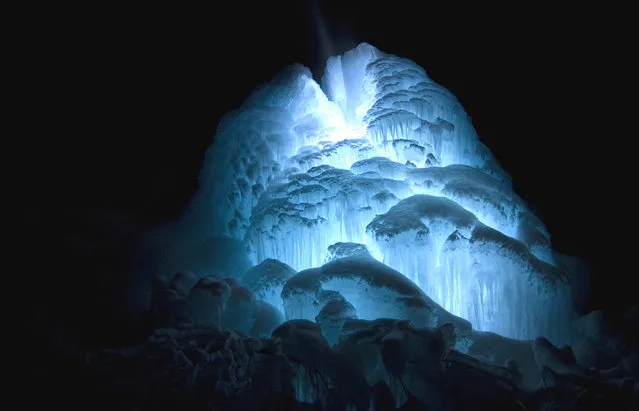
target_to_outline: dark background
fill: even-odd
[[[74,328],[106,329],[122,319],[111,308],[118,288],[128,284],[124,274],[114,274],[121,261],[131,259],[126,250],[144,228],[174,218],[194,193],[205,150],[213,140],[217,122],[224,113],[239,106],[251,90],[270,79],[285,65],[298,61],[320,75],[326,58],[366,41],[387,52],[412,59],[425,68],[429,76],[452,91],[470,114],[481,138],[513,178],[515,189],[546,221],[556,250],[582,257],[592,265],[594,284],[589,307],[623,307],[636,298],[633,290],[634,216],[634,105],[630,81],[632,49],[624,10],[530,7],[470,10],[460,3],[442,11],[434,2],[318,2],[237,2],[204,10],[150,7],[146,9],[31,9],[24,24],[10,39],[28,40],[18,60],[22,73],[20,106],[30,107],[23,131],[28,157],[20,174],[28,219],[23,240],[32,252],[24,263],[38,278],[38,295],[49,318],[75,317]],[[109,245],[77,246],[86,238]],[[95,275],[94,270],[114,266],[107,274]]]

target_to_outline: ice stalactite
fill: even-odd
[[[322,291],[338,290],[361,318],[391,317],[393,304],[367,302],[362,278],[385,270],[362,266],[350,273],[351,279],[340,278],[303,292],[296,285],[304,278],[311,278],[339,266],[335,245],[351,243],[367,251],[367,256],[402,274],[437,304],[454,315],[470,320],[476,329],[524,339],[543,334],[561,344],[572,314],[570,292],[565,276],[555,264],[548,231],[512,189],[510,178],[478,137],[468,115],[453,94],[429,78],[422,68],[410,60],[387,54],[365,43],[328,60],[320,86],[307,68],[296,64],[286,69],[271,82],[255,91],[238,110],[228,115],[220,124],[201,173],[201,187],[184,217],[194,237],[227,236],[245,242],[252,264],[277,260],[298,274],[260,291],[269,295],[265,301],[285,312],[287,317],[314,320],[322,308],[318,299]],[[283,302],[271,294],[283,289]]]

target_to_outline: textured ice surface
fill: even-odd
[[[238,110],[227,115],[219,125],[214,143],[208,150],[200,177],[201,187],[185,215],[192,237],[204,239],[214,236],[227,236],[245,242],[252,265],[275,259],[302,273],[287,282],[289,290],[284,304],[276,298],[278,287],[271,286],[260,299],[286,311],[286,318],[314,319],[323,306],[312,293],[332,288],[338,280],[343,288],[335,288],[354,306],[360,318],[399,315],[424,322],[428,320],[393,303],[403,293],[376,294],[375,306],[361,298],[368,274],[346,270],[340,278],[309,287],[303,298],[291,297],[303,280],[335,268],[339,258],[363,251],[404,275],[417,291],[424,292],[451,313],[469,319],[477,330],[498,332],[508,337],[532,339],[541,333],[561,344],[571,316],[570,295],[565,276],[555,265],[548,231],[513,191],[509,177],[478,138],[467,114],[453,94],[429,78],[422,68],[409,60],[385,53],[365,43],[361,46],[328,60],[320,86],[305,66],[293,65],[282,71],[274,80],[256,90]]]
[[[340,242],[329,246],[328,250],[329,254],[327,260],[327,262],[346,257],[358,256],[361,257],[370,257],[370,254],[366,246],[362,244],[352,243],[344,243]]]

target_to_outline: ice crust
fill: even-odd
[[[328,59],[320,87],[306,67],[296,64],[285,69],[269,83],[257,89],[238,110],[225,116],[207,153],[200,177],[200,189],[184,216],[193,237],[227,236],[246,243],[249,259],[264,272],[248,276],[267,276],[264,262],[285,264],[291,269],[275,274],[277,285],[262,285],[253,290],[260,299],[283,311],[288,319],[300,318],[314,320],[321,310],[317,290],[337,290],[355,309],[359,318],[368,319],[397,315],[426,325],[433,321],[427,311],[398,310],[400,298],[431,299],[432,303],[472,322],[474,329],[499,333],[510,338],[531,339],[543,334],[556,344],[564,343],[572,314],[570,292],[564,273],[555,265],[549,232],[512,189],[510,178],[479,139],[468,115],[453,94],[429,78],[423,69],[410,60],[391,55],[364,43],[340,56]],[[374,275],[387,276],[392,269],[395,286],[367,295],[367,283]],[[373,264],[362,270],[353,268],[365,260],[386,263],[384,271]]]

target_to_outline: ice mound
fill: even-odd
[[[453,94],[429,78],[422,68],[409,60],[385,53],[368,44],[361,44],[354,49],[328,60],[319,86],[308,68],[292,64],[269,83],[256,90],[238,110],[227,115],[218,127],[214,142],[208,150],[200,177],[201,187],[183,217],[190,236],[202,241],[212,237],[228,237],[244,243],[253,266],[271,258],[302,272],[287,283],[288,292],[298,292],[296,282],[333,270],[341,271],[346,261],[369,261],[338,244],[360,244],[374,260],[382,261],[412,281],[412,287],[426,294],[453,314],[470,320],[478,330],[497,332],[509,337],[532,339],[541,334],[558,344],[565,343],[572,314],[569,289],[553,255],[548,231],[512,189],[510,178],[478,138],[468,115]],[[339,277],[348,288],[339,290],[360,316],[401,316],[428,323],[426,311],[385,302],[377,288],[378,308],[353,299],[368,271],[352,268]],[[255,292],[258,298],[286,311],[286,318],[314,318],[322,308],[313,293],[328,286],[322,281],[308,297],[312,300],[296,303],[289,293],[283,304],[276,299],[277,286]],[[388,299],[405,298],[395,288]]]
[[[469,329],[469,325],[464,321],[449,314],[430,298],[415,284],[398,272],[370,257],[345,257],[328,263],[320,267],[302,271],[288,281],[282,292],[286,318],[292,318],[314,320],[320,315],[325,305],[322,302],[323,292],[338,292],[354,309],[359,319],[372,320],[383,317],[408,320],[417,326],[433,326],[447,322],[455,322],[463,329]]]
[[[283,307],[280,295],[286,281],[297,273],[289,266],[275,259],[266,259],[259,264],[248,269],[243,275],[241,279],[241,283],[255,294],[256,299],[265,302],[275,307],[283,314]]]

